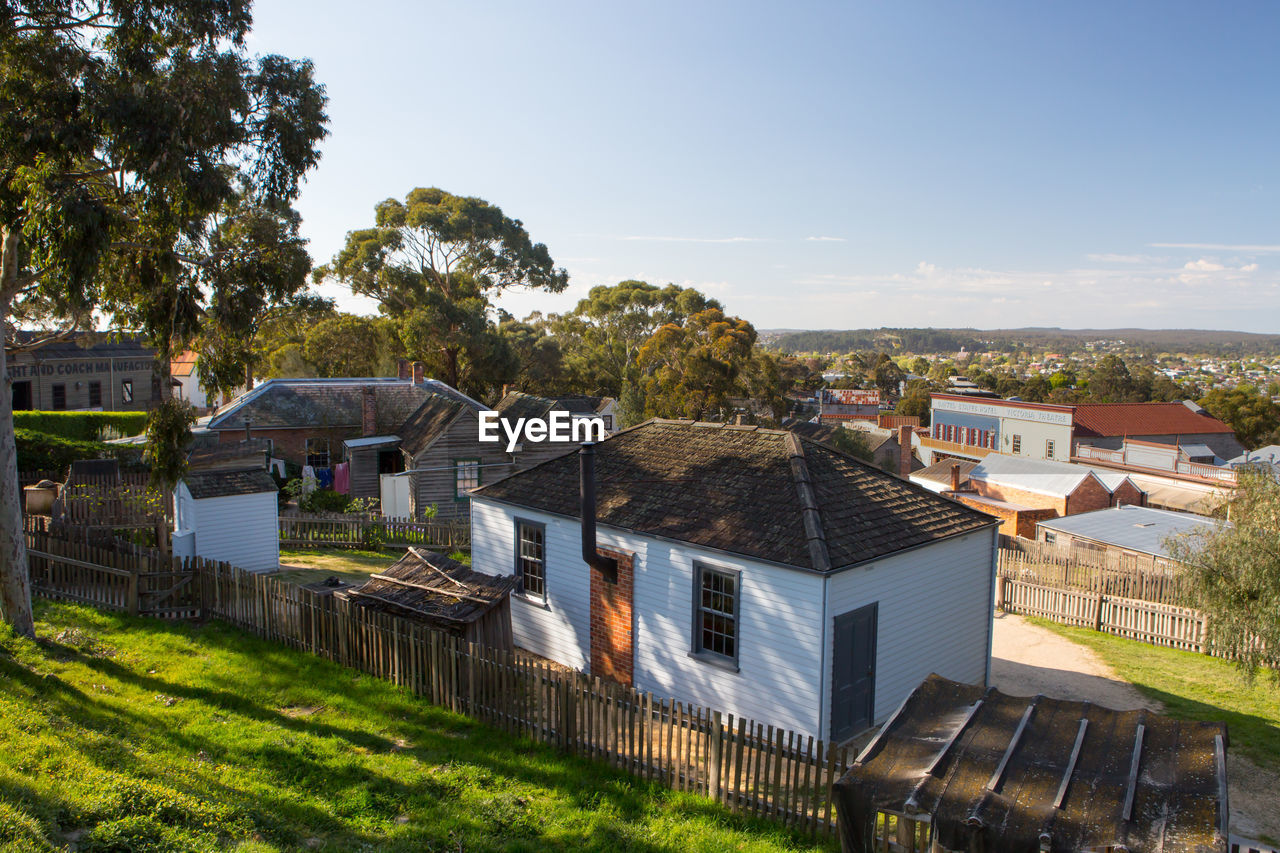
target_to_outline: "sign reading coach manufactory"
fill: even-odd
[[[7,358],[7,374],[10,379],[15,410],[97,410],[116,411],[145,410],[160,397],[160,378],[154,358],[154,350],[133,339],[100,340],[89,346],[81,346],[82,337],[52,343],[33,350],[10,353]]]

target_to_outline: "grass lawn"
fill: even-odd
[[[72,605],[37,602],[39,643],[20,640],[0,626],[0,849],[107,851],[214,850],[642,850],[834,850],[794,837],[771,824],[740,818],[702,798],[681,794],[511,736],[417,700],[404,690],[316,658],[250,637],[216,622],[194,626],[131,618]]]
[[[1246,756],[1261,766],[1280,771],[1280,688],[1264,672],[1251,684],[1246,683],[1233,664],[1210,656],[1159,647],[1086,629],[1069,627],[1038,618],[1026,617],[1030,621],[1092,649],[1125,680],[1130,682],[1145,695],[1161,702],[1170,715],[1186,719],[1227,722],[1231,750]]]
[[[390,566],[405,553],[400,549],[390,549],[383,551],[314,548],[310,549],[282,549],[280,553],[281,570],[271,577],[299,585],[321,581],[331,576],[356,584],[364,583],[369,575],[380,572]],[[470,555],[465,552],[455,552],[449,556],[470,565]]]

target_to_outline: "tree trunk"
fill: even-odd
[[[7,355],[4,351],[8,333],[0,326],[0,613],[19,635],[35,638],[34,625],[16,458],[16,441],[13,421],[11,382],[7,369]],[[12,288],[17,280],[20,234],[15,231],[5,231],[0,237],[0,321],[9,316]]]

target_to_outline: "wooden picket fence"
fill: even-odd
[[[279,516],[280,545],[291,547],[330,547],[367,549],[384,545],[397,546],[424,546],[449,550],[470,549],[470,522],[458,520],[415,520],[410,518],[350,517],[327,515],[295,514]]]
[[[1071,557],[1065,557],[1051,547],[1046,547],[1039,543],[1002,537],[1002,546],[999,550],[998,571],[1001,577],[1038,585],[1172,605],[1184,604],[1188,597],[1188,588],[1176,564],[1158,565],[1151,561],[1140,567],[1118,566],[1114,560],[1080,559],[1081,554],[1075,551]]]
[[[180,559],[120,542],[105,548],[61,536],[63,529],[30,525],[27,532],[33,590],[38,595],[137,614],[177,618],[217,618],[257,635],[391,681],[434,703],[522,736],[602,762],[677,790],[704,795],[739,813],[775,820],[808,835],[833,836],[836,824],[832,786],[851,764],[851,750],[795,731],[663,697],[547,664],[524,654],[482,646],[414,621],[365,608],[349,601],[219,563],[196,558]]]
[[[739,812],[774,819],[809,834],[828,835],[834,833],[832,786],[850,764],[849,750],[793,731],[690,704],[668,700],[618,684],[559,669],[512,652],[485,647],[408,620],[232,567],[205,563],[198,566],[196,578],[204,613],[256,634],[399,684],[432,702],[508,731],[595,759],[678,790],[700,793]]]
[[[1181,606],[1108,595],[1100,592],[1043,585],[1002,575],[997,582],[996,606],[1006,612],[1036,616],[1064,624],[1088,628],[1156,645],[1209,654],[1214,652],[1206,638],[1206,617],[1199,611]]]

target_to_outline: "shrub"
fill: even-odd
[[[306,512],[345,512],[350,502],[350,498],[331,489],[316,489],[308,495],[302,498],[299,503],[300,508]]]
[[[141,448],[136,446],[111,445],[96,441],[70,439],[29,429],[17,428],[15,434],[17,449],[17,466],[20,471],[49,470],[65,471],[73,461],[87,459],[118,458],[124,468],[142,469]]]
[[[141,434],[146,427],[147,412],[75,412],[53,411],[14,411],[14,428],[36,431],[72,440],[97,442],[104,440]]]

